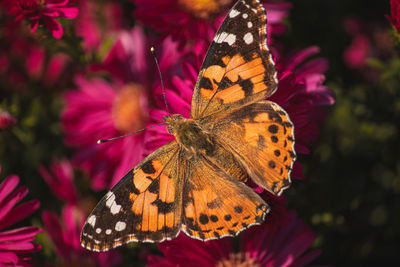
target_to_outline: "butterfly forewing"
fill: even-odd
[[[273,94],[277,87],[276,69],[270,53],[267,46],[266,21],[266,14],[264,9],[258,0],[242,0],[237,2],[228,14],[216,34],[211,44],[200,71],[196,84],[192,100],[191,113],[191,118],[197,119],[203,117],[262,99]]]
[[[175,141],[160,148],[151,154],[120,180],[102,199],[88,218],[81,233],[81,243],[83,247],[96,251],[105,251],[131,241],[158,242],[176,237],[180,230],[181,226],[183,175],[180,166],[180,151]]]

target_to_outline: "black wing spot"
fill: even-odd
[[[211,214],[210,219],[212,222],[217,222],[218,221],[218,217],[216,215],[212,215]]]
[[[209,78],[203,77],[202,77],[201,81],[200,79],[199,87],[204,89],[213,90],[213,86]]]
[[[236,213],[242,213],[243,211],[243,210],[242,206],[238,205],[239,206],[235,206],[234,209]]]
[[[277,125],[273,124],[274,125],[271,125],[268,127],[268,131],[271,133],[276,134],[278,132],[278,128]]]
[[[209,222],[209,219],[207,215],[205,214],[200,214],[199,220],[201,224],[205,225],[206,224]]]
[[[152,204],[157,206],[158,210],[159,213],[166,214],[172,212],[174,208],[174,202],[169,203],[161,201],[162,200],[158,199],[154,201],[153,200]]]
[[[273,169],[277,166],[276,165],[275,161],[271,160],[268,162],[268,166],[272,169]]]
[[[159,184],[159,179],[155,179],[150,185],[148,188],[148,191],[151,193],[158,194],[159,192],[159,188],[160,182]]]
[[[146,162],[141,166],[141,169],[147,174],[154,174],[156,171],[153,166],[151,160],[150,160]]]

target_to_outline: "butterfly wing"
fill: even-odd
[[[186,180],[184,184],[183,195],[183,209],[182,230],[190,237],[206,241],[207,240],[219,238],[226,236],[234,236],[243,230],[253,225],[260,224],[264,221],[266,215],[269,210],[268,205],[250,188],[243,183],[234,179],[211,162],[202,156],[192,158],[192,160],[186,162],[185,173]]]
[[[191,118],[197,119],[209,115],[259,100],[263,99],[273,94],[277,88],[278,83],[276,69],[267,45],[266,23],[266,13],[263,7],[258,0],[240,0],[233,7],[223,22],[216,34],[211,44],[201,68],[195,87],[191,105]]]
[[[258,102],[244,106],[230,113],[220,114],[212,122],[204,125],[205,129],[211,133],[215,138],[216,142],[228,152],[232,153],[235,159],[244,167],[246,171],[255,183],[275,194],[280,195],[290,184],[291,180],[290,176],[296,156],[294,148],[294,128],[287,113],[276,103],[269,101],[260,101]]]
[[[101,200],[88,218],[82,230],[81,241],[82,246],[92,251],[105,251],[131,241],[158,242],[176,237],[181,228],[182,196],[183,180],[180,165],[180,150],[177,144],[173,141],[156,150],[123,177]]]

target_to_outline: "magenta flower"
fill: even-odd
[[[20,180],[16,175],[10,175],[3,180],[0,184],[0,266],[26,266],[25,261],[30,260],[24,254],[36,252],[40,250],[42,246],[31,243],[35,238],[35,235],[43,230],[33,226],[8,229],[13,225],[25,219],[38,209],[40,204],[38,200],[32,200],[21,204],[15,207],[15,205],[25,197],[29,190],[24,186],[16,188]]]
[[[390,1],[391,9],[391,15],[386,15],[387,18],[396,29],[398,33],[399,31],[400,33],[400,0],[392,0]]]
[[[75,23],[75,30],[78,36],[82,36],[83,40],[82,44],[86,51],[90,53],[90,50],[97,50],[103,41],[110,37],[111,34],[115,33],[123,27],[123,10],[118,2],[104,1],[100,4],[94,0],[86,0],[84,1],[79,1],[79,7],[80,13]]]
[[[352,38],[351,42],[344,51],[343,56],[343,60],[346,65],[350,68],[361,68],[366,66],[367,58],[372,56],[372,52],[373,48],[370,38],[364,29],[365,25],[361,20],[354,17],[349,17],[344,20],[344,27],[346,31]]]
[[[53,160],[51,167],[51,172],[43,166],[39,166],[38,169],[43,178],[50,187],[54,195],[55,195],[65,202],[71,205],[78,205],[79,195],[75,187],[73,179],[74,179],[74,175],[72,166],[69,161],[65,160],[61,160],[59,161]]]
[[[144,128],[148,119],[147,96],[154,83],[159,83],[159,78],[155,65],[149,72],[147,64],[150,53],[144,34],[139,27],[130,32],[121,32],[113,48],[100,66],[93,66],[92,69],[109,75],[111,82],[98,78],[88,80],[81,77],[76,78],[77,91],[69,91],[64,95],[65,109],[63,113],[62,120],[66,135],[66,144],[79,148],[72,162],[88,172],[91,179],[93,189],[100,190],[111,187],[127,172],[135,166],[143,157],[143,134],[135,134],[109,143],[97,144],[97,140],[109,138],[129,133]],[[169,69],[181,59],[176,50],[176,45],[167,39],[159,46],[160,65],[162,73],[168,77]]]
[[[57,83],[61,82],[67,66],[71,61],[70,56],[64,53],[55,53],[53,54],[47,53],[43,47],[25,38],[20,38],[16,35],[8,39],[8,35],[7,38],[8,41],[1,44],[0,57],[0,74],[4,75],[4,79],[8,82],[10,87],[14,87],[19,89],[30,82],[40,82],[47,87],[52,87]]]
[[[17,122],[17,120],[8,112],[0,108],[0,130],[4,130],[15,125]]]
[[[44,23],[54,37],[58,39],[62,37],[63,31],[61,24],[55,19],[58,17],[62,17],[72,19],[77,17],[78,13],[78,8],[74,7],[70,5],[69,0],[14,0],[12,1],[7,1],[3,4],[6,8],[7,13],[16,17],[15,21],[20,21],[26,18],[31,21],[31,32],[35,32],[39,24],[39,20],[42,19]]]
[[[63,262],[63,266],[85,266],[89,267],[93,266],[117,266],[121,264],[122,260],[121,256],[117,251],[113,251],[102,253],[93,253],[81,247],[80,242],[80,234],[84,221],[86,218],[85,214],[77,207],[70,205],[66,205],[63,209],[61,219],[54,212],[44,211],[42,215],[43,224],[47,234],[54,245],[56,253],[60,256]]]
[[[210,32],[215,33],[225,16],[230,7],[236,1],[228,0],[209,1],[191,0],[133,0],[137,8],[135,11],[135,18],[139,19],[143,24],[151,26],[155,32],[162,33],[164,37],[168,35],[172,36],[173,40],[179,40],[181,45],[190,40],[206,40],[211,41],[214,36],[210,36]],[[268,32],[279,33],[285,28],[281,23],[282,18],[286,17],[291,5],[288,3],[268,3],[264,5],[268,12]]]
[[[313,260],[321,253],[318,249],[304,254],[314,241],[315,236],[307,226],[297,218],[294,212],[290,212],[288,221],[277,228],[271,231],[269,224],[265,224],[253,227],[243,232],[240,237],[240,247],[238,251],[234,250],[234,245],[231,238],[225,238],[218,240],[213,240],[206,242],[191,239],[182,233],[179,237],[172,241],[167,241],[158,245],[164,257],[152,255],[148,256],[148,267],[169,266],[219,267],[228,266],[261,266],[266,267],[279,266],[283,267],[294,266],[303,266],[309,263]]]

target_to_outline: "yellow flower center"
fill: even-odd
[[[215,266],[218,267],[258,267],[262,266],[258,263],[253,259],[252,259],[248,253],[244,253],[241,252],[234,254],[233,253],[229,255],[229,259],[223,259],[218,262]]]
[[[231,0],[178,0],[180,6],[186,11],[190,13],[195,17],[202,19],[209,19],[217,15],[222,11],[226,9],[224,8],[232,2],[232,0]]]
[[[147,113],[143,109],[143,98],[143,90],[142,86],[138,84],[131,83],[124,86],[118,94],[114,101],[112,109],[112,113],[114,124],[117,130],[121,132],[126,133],[132,132],[141,129],[144,125],[145,121],[147,117]]]

